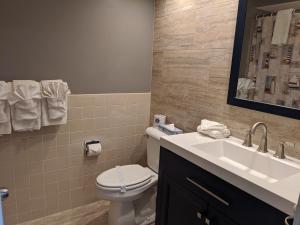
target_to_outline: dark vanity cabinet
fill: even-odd
[[[219,178],[171,152],[162,148],[160,158],[160,165],[157,200],[157,208],[156,225],[284,225],[284,220],[287,215]]]

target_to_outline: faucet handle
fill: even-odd
[[[249,132],[248,130],[244,140],[243,145],[247,147],[252,147],[253,146],[252,143],[252,137],[251,130],[249,130]]]
[[[295,146],[295,144],[291,142],[289,142],[281,141],[279,144],[279,146],[275,154],[274,153],[274,157],[281,159],[285,159],[286,158],[285,155],[285,147],[290,147],[294,148]]]

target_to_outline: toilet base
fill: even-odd
[[[111,202],[108,219],[108,225],[135,225],[135,212],[133,204],[133,202],[129,201],[127,202]]]

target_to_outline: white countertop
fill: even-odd
[[[207,154],[192,146],[198,144],[212,142],[217,140],[199,134],[196,131],[195,133],[191,133],[169,136],[165,136],[160,139],[161,146],[169,150],[196,165],[206,170],[255,197],[284,212],[290,215],[294,215],[294,206],[297,204],[300,191],[300,173],[281,180],[275,183],[268,183],[247,175],[238,170],[235,170],[224,163],[218,161],[213,157]],[[300,161],[289,157],[287,157],[286,162],[300,167]],[[232,137],[227,140],[233,143],[241,144],[242,140]],[[274,154],[271,152],[269,153],[260,153],[263,154]]]

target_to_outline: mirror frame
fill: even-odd
[[[244,33],[246,19],[247,9],[247,4],[249,0],[239,0],[238,10],[234,43],[232,59],[231,70],[229,84],[227,100],[227,104],[240,107],[254,110],[273,114],[287,117],[300,120],[300,110],[297,109],[270,104],[249,100],[245,100],[236,98],[237,91],[237,87],[239,75],[241,57],[242,53]]]

